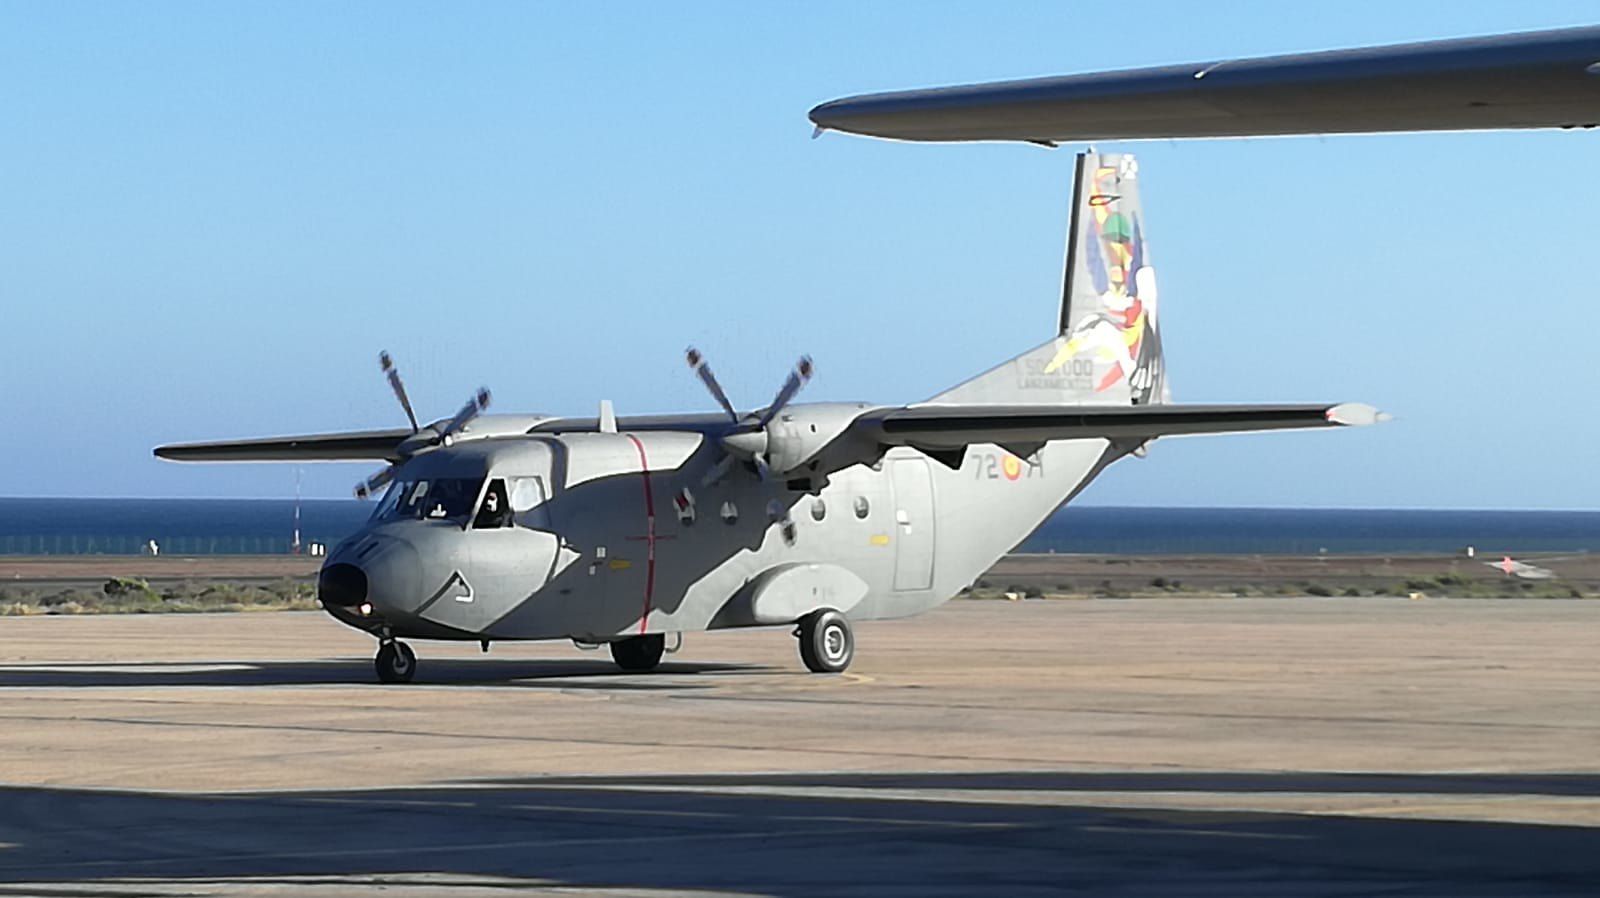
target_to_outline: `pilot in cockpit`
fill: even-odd
[[[503,479],[496,479],[491,481],[485,494],[481,508],[473,523],[474,529],[490,529],[508,526],[510,522],[510,510]]]

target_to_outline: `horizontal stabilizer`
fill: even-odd
[[[400,460],[400,445],[416,435],[408,428],[397,429],[264,438],[246,440],[177,444],[158,447],[153,451],[156,456],[167,460],[204,462],[227,461],[249,462],[264,461],[307,461]]]

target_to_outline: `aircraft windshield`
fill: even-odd
[[[411,518],[416,519],[464,521],[470,514],[483,484],[483,478],[451,478],[443,479],[395,482],[374,513],[374,520]]]
[[[547,529],[548,516],[541,507],[547,498],[543,480],[540,476],[514,476],[507,478],[494,478],[490,480],[472,524],[473,529],[496,529],[520,525],[534,529]]]

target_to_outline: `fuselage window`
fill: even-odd
[[[813,500],[811,507],[811,515],[814,520],[819,522],[825,519],[826,513],[826,504],[824,499],[819,497]]]
[[[495,529],[509,526],[511,522],[511,515],[509,499],[506,493],[505,480],[497,478],[490,481],[473,524],[473,529]]]
[[[868,499],[864,496],[857,496],[854,501],[854,512],[857,518],[862,519],[866,519],[870,511],[870,505]]]

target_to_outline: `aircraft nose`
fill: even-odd
[[[318,597],[325,606],[356,607],[366,601],[368,594],[368,580],[364,571],[355,565],[347,563],[335,563],[324,567],[320,573],[318,581]]]
[[[399,539],[386,539],[380,547],[361,561],[368,582],[368,597],[375,607],[391,613],[409,613],[424,599],[419,594],[422,582],[421,558],[416,548],[407,541]]]

